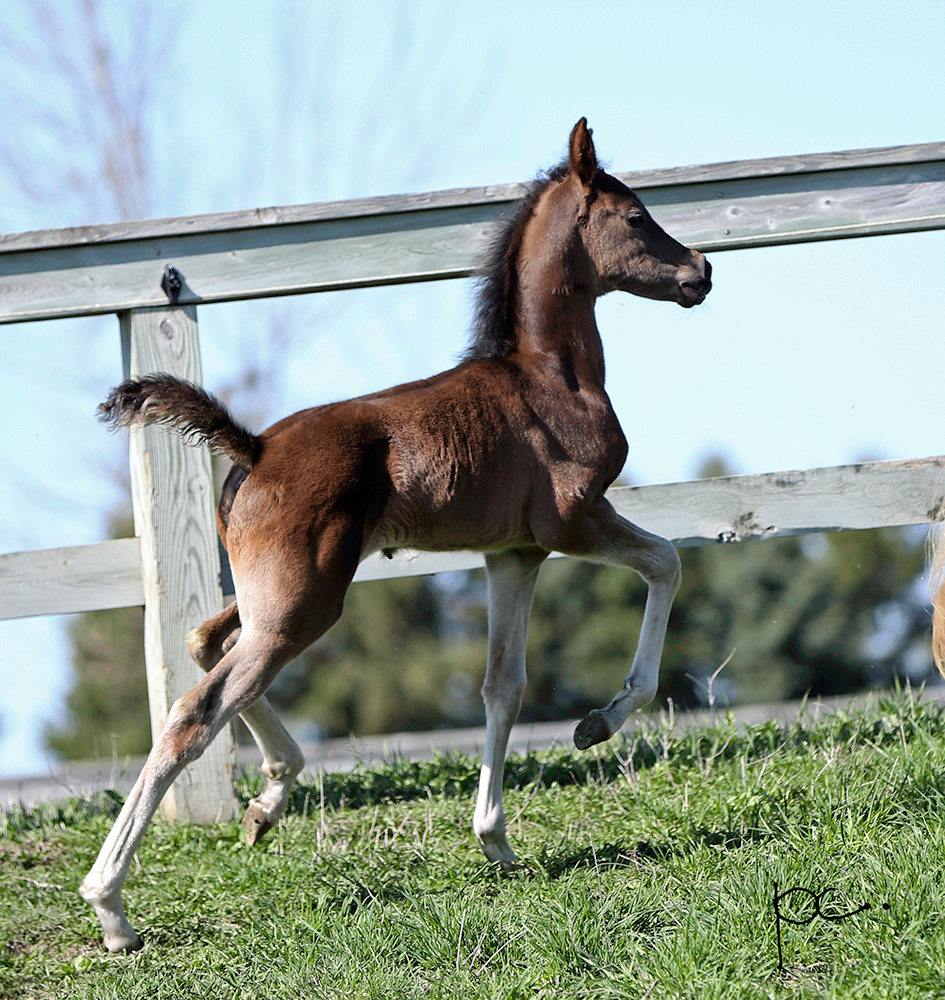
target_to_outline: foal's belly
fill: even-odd
[[[389,500],[378,523],[367,533],[365,552],[404,548],[432,551],[472,550],[485,551],[535,544],[531,529],[526,484],[501,481],[495,484],[479,483],[477,488],[442,491],[417,488],[396,491]]]

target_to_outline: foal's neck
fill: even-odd
[[[517,255],[517,349],[523,355],[542,355],[544,362],[554,358],[569,389],[603,393],[605,376],[603,350],[594,313],[595,302],[600,290],[596,273],[584,247],[578,230],[580,206],[569,175],[563,182],[551,186],[535,207]]]
[[[595,297],[589,289],[583,286],[571,287],[551,283],[546,276],[536,275],[536,282],[523,282],[519,315],[518,350],[521,355],[541,355],[559,360],[562,373],[571,388],[593,391],[604,391],[605,371],[603,349],[594,313]]]

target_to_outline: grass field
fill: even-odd
[[[524,868],[505,877],[483,861],[469,831],[477,761],[450,757],[310,779],[300,785],[286,820],[257,848],[246,848],[236,823],[208,828],[153,824],[130,875],[125,896],[128,914],[147,944],[131,957],[105,954],[91,912],[74,890],[92,861],[118,804],[110,797],[10,813],[0,822],[0,996],[7,998],[441,998],[857,998],[943,998],[945,988],[945,714],[902,693],[860,713],[741,729],[729,720],[675,737],[667,727],[642,723],[638,735],[583,754],[560,750],[510,760],[507,770],[509,830]],[[248,798],[258,779],[249,778],[241,791]]]

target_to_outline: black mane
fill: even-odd
[[[517,260],[525,227],[538,201],[550,185],[563,179],[571,169],[566,159],[559,165],[535,179],[526,195],[494,232],[484,253],[477,277],[478,284],[471,342],[461,360],[492,359],[504,357],[514,349],[515,343],[514,321],[517,303]]]

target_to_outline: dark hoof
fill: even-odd
[[[250,804],[244,815],[242,824],[246,832],[247,842],[250,846],[255,845],[272,828],[273,824],[269,817],[256,805]]]
[[[612,736],[603,713],[599,710],[595,709],[588,714],[578,725],[575,730],[573,739],[575,745],[578,749],[583,750],[607,740]]]
[[[144,946],[144,942],[140,935],[136,934],[134,938],[124,945],[122,949],[125,953],[132,953],[142,949]]]

